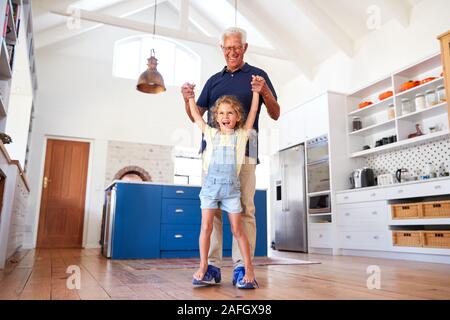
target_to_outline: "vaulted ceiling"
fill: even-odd
[[[157,0],[157,9],[170,10],[177,14],[178,20],[175,24],[157,20],[157,34],[164,36],[217,46],[220,32],[235,23],[248,31],[249,53],[292,61],[306,77],[311,77],[313,69],[324,60],[339,51],[351,57],[355,54],[355,44],[360,38],[393,20],[405,27],[409,25],[412,8],[423,0],[284,0],[280,1],[266,0]],[[105,24],[149,33],[153,31],[152,16],[154,1],[150,0],[40,0],[33,2],[33,24],[35,35],[35,45],[37,49],[63,41],[75,41],[79,35],[101,27]],[[84,21],[80,28],[69,28],[67,16],[80,17]]]

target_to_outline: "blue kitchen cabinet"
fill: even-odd
[[[160,185],[148,183],[114,182],[106,191],[102,232],[102,251],[104,255],[113,259],[177,258],[198,257],[199,236],[201,223],[201,213],[199,197],[200,187],[189,186]],[[255,201],[257,220],[257,236],[255,256],[267,256],[266,190],[256,190]],[[223,256],[231,256],[232,238],[229,221],[224,211],[223,216]]]

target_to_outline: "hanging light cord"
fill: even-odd
[[[237,25],[237,0],[235,0],[235,28]]]
[[[154,5],[154,15],[153,30],[153,40],[155,36],[156,24],[156,18],[157,4],[157,0],[155,0]]]

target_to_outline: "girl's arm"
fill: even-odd
[[[198,125],[202,132],[203,133],[205,129],[206,124],[199,112],[198,109],[198,108],[193,97],[190,97],[189,100],[189,106],[192,117],[193,118],[195,123]]]
[[[259,99],[259,93],[254,91],[253,90],[253,94],[251,106],[250,110],[247,116],[246,122],[244,128],[247,130],[251,130],[255,121],[258,109]],[[256,78],[256,80],[258,80],[257,77]],[[255,76],[253,76],[254,77],[255,79]]]

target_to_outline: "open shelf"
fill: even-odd
[[[375,130],[378,131],[382,131],[394,128],[395,120],[396,119],[393,119],[380,123],[375,124],[359,130],[350,132],[349,135],[368,135],[372,134]]]
[[[393,101],[393,97],[391,97],[384,100],[380,101],[379,101],[369,106],[359,109],[353,111],[348,114],[348,116],[362,116],[360,117],[370,116],[376,113],[378,113],[384,110],[386,110],[389,105],[389,104],[394,103]]]
[[[391,220],[389,221],[389,225],[394,226],[400,226],[421,225],[450,225],[450,218],[435,218],[431,219],[403,219]]]
[[[420,85],[405,91],[396,94],[395,96],[399,99],[412,96],[415,96],[415,94],[420,92],[425,93],[425,91],[443,84],[444,83],[443,79],[445,79],[442,77],[438,77],[438,78],[429,82]]]
[[[404,120],[413,121],[415,122],[425,117],[432,117],[437,116],[443,114],[447,112],[447,102],[443,102],[434,106],[426,108],[422,110],[420,110],[401,116],[397,117],[398,120]]]
[[[401,147],[416,143],[439,138],[450,135],[448,130],[443,130],[441,131],[427,134],[417,137],[409,139],[403,140],[393,143],[370,149],[352,153],[350,156],[351,158],[367,156],[373,154],[395,149]]]

